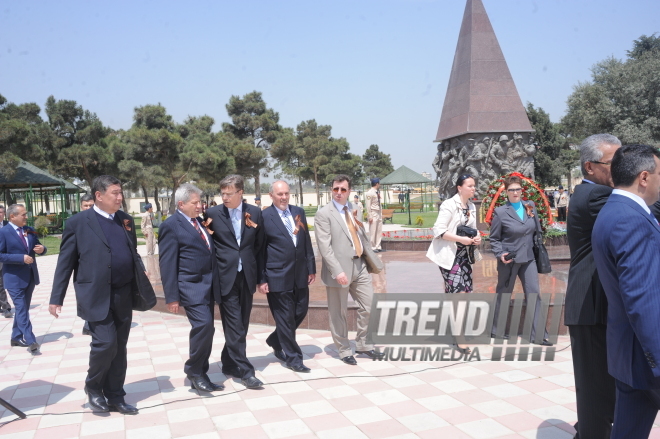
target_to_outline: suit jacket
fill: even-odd
[[[576,186],[567,220],[567,235],[571,258],[565,302],[565,325],[584,325],[607,324],[607,299],[597,272],[592,249],[592,231],[598,215],[611,194],[613,188],[597,184],[583,183]]]
[[[29,251],[25,247],[21,239],[15,229],[10,225],[6,225],[0,229],[0,259],[3,275],[4,287],[8,289],[12,288],[19,289],[26,288],[33,277],[36,286],[40,283],[39,274],[34,250],[34,246],[41,244],[33,228],[26,226],[27,235],[26,240],[28,245]],[[25,264],[24,259],[25,254],[30,256],[35,259],[32,264]],[[46,254],[46,250],[41,254]]]
[[[660,221],[660,201],[657,202],[652,205],[648,207],[650,208],[652,214]]]
[[[343,287],[335,279],[337,275],[344,272],[350,281],[353,276],[353,271],[355,266],[352,259],[355,253],[350,233],[344,220],[332,201],[323,207],[316,213],[314,223],[316,240],[322,259],[322,264],[321,279],[326,286],[335,287]],[[348,203],[349,207],[352,205]]]
[[[229,210],[222,204],[208,209],[205,214],[205,218],[212,220],[209,228],[213,231],[212,235],[221,283],[220,290],[221,295],[227,295],[231,290],[238,272],[239,257],[242,263],[242,267],[250,292],[255,293],[257,283],[263,270],[263,253],[264,231],[262,212],[259,208],[243,202],[242,206],[241,231],[241,239],[240,248],[235,236],[234,229],[229,214]],[[245,213],[250,213],[250,220],[257,225],[251,228],[245,224]],[[216,300],[219,304],[222,299],[216,295]]]
[[[461,211],[461,202],[460,195],[456,194],[451,198],[443,201],[440,207],[438,216],[432,229],[434,237],[425,256],[441,267],[448,270],[452,268],[456,257],[457,247],[457,242],[445,240],[441,237],[447,232],[455,235],[459,225],[465,225],[473,228],[477,228],[476,217],[476,207],[472,202],[468,201],[467,205],[469,209],[469,217],[466,225],[464,221],[465,217]],[[475,261],[481,260],[481,256],[477,249],[475,249]]]
[[[592,234],[593,256],[608,300],[607,340],[608,372],[615,378],[637,389],[660,388],[660,339],[660,252],[660,225],[637,203],[624,195],[612,194],[596,219]]]
[[[195,228],[178,210],[159,226],[159,260],[161,277],[166,303],[179,302],[182,306],[208,304],[212,301],[215,296],[219,297],[220,283],[213,241],[203,225],[199,224],[200,229],[206,236],[210,245],[210,251]]]
[[[522,201],[523,205],[533,207],[534,219],[525,214],[524,221],[520,218],[508,200],[505,205],[500,206],[495,209],[490,230],[490,240],[491,248],[497,259],[504,253],[515,252],[516,256],[514,261],[517,263],[526,263],[534,260],[533,245],[533,240],[534,234],[537,229],[538,216],[535,205],[532,201]]]
[[[103,320],[107,315],[110,308],[111,290],[111,251],[104,233],[99,223],[95,210],[92,208],[76,214],[68,219],[64,230],[51,293],[50,304],[62,305],[65,297],[72,272],[77,304],[77,315],[85,320],[93,322]],[[131,230],[127,231],[129,244],[133,253],[133,260],[136,273],[140,276],[144,275],[144,266],[140,257],[137,252],[137,240],[134,221],[131,216],[122,211],[115,212],[123,224],[127,220],[127,225]]]
[[[282,220],[277,208],[272,205],[263,211],[264,231],[265,235],[264,268],[259,283],[268,283],[269,291],[289,291],[298,288],[306,288],[308,284],[308,274],[316,274],[316,268],[314,254],[304,211],[301,207],[289,205],[289,209],[294,220],[298,215],[304,227],[299,227],[295,247],[291,237]]]

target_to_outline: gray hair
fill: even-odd
[[[107,175],[102,175],[95,178],[92,183],[91,188],[92,195],[93,193],[96,198],[96,192],[100,192],[101,194],[105,194],[109,186],[116,185],[121,186],[121,181],[117,178],[113,176]]]
[[[273,194],[274,192],[274,187],[276,183],[283,183],[289,186],[287,182],[283,180],[278,180],[273,182],[272,182],[270,186],[269,193],[269,194]]]
[[[3,211],[7,210],[6,209],[4,205],[0,205],[0,209]]]
[[[7,212],[7,217],[11,219],[12,216],[18,216],[20,212],[19,208],[24,208],[24,204],[13,204],[8,207]]]
[[[234,187],[236,191],[244,191],[244,179],[241,175],[233,174],[227,176],[220,181],[220,190],[230,187]]]
[[[83,202],[94,201],[94,197],[90,194],[88,193],[86,193],[80,197],[80,201]]]
[[[581,170],[583,177],[587,178],[589,176],[586,170],[585,165],[586,162],[592,162],[601,160],[603,156],[603,152],[600,148],[605,144],[621,146],[621,141],[616,137],[610,134],[602,133],[604,134],[595,134],[584,139],[579,148],[580,150],[580,158]]]
[[[194,185],[186,183],[180,185],[177,189],[174,196],[175,200],[175,205],[178,205],[179,201],[184,203],[188,202],[193,194],[197,194],[201,197],[203,191]]]

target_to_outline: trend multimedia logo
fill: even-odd
[[[559,328],[565,294],[555,293],[529,294],[526,301],[524,295],[479,293],[463,294],[374,294],[369,327],[369,334],[373,342],[389,346],[384,349],[384,360],[395,361],[473,361],[482,359],[478,346],[472,348],[471,353],[465,354],[454,345],[489,345],[494,338],[491,361],[542,361],[553,361],[556,350],[554,346],[547,347],[539,346],[546,336],[551,343],[556,344],[559,333]],[[449,345],[449,347],[431,347],[427,345]],[[532,331],[536,326],[537,330],[532,341]],[[504,339],[505,334],[509,335],[508,339]],[[547,333],[543,333],[547,325]]]

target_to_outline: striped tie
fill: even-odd
[[[293,228],[290,222],[289,217],[289,213],[288,209],[283,212],[283,220],[284,224],[288,231],[293,241],[294,240],[295,242],[294,237]]]
[[[197,231],[205,244],[208,250],[210,250],[210,248],[209,244],[204,236],[204,235],[200,227],[199,226],[198,222],[195,218],[191,218],[191,221],[194,227]]]

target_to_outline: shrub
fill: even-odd
[[[51,222],[46,216],[39,216],[35,218],[34,224],[35,230],[40,228],[44,228],[52,223]]]
[[[423,226],[424,222],[423,218],[421,216],[417,216],[417,218],[415,220],[415,225],[419,226]]]
[[[44,238],[48,235],[49,231],[47,227],[45,226],[41,226],[43,227],[37,227],[35,230],[37,234],[38,234],[40,238]]]

